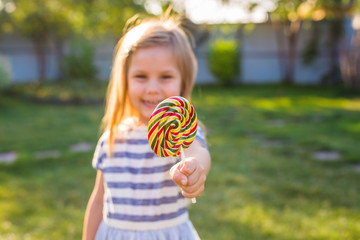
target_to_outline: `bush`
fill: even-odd
[[[11,73],[10,64],[6,57],[1,55],[0,56],[0,89],[4,88],[9,85],[10,85],[11,81]]]
[[[209,48],[208,57],[208,61],[210,70],[216,77],[219,84],[225,86],[229,86],[233,85],[236,81],[236,77],[239,73],[240,53],[239,55],[237,40],[232,40],[220,39],[210,44]]]
[[[65,58],[63,64],[62,62],[62,67],[65,78],[73,80],[91,81],[95,80],[97,74],[97,70],[93,63],[94,57],[94,50],[92,46],[87,42],[83,40],[81,41],[78,40],[73,42],[71,46],[71,53]]]

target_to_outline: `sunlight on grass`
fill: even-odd
[[[352,100],[339,98],[335,99],[318,97],[313,97],[309,96],[307,97],[301,98],[298,100],[301,105],[306,105],[315,107],[319,107],[337,109],[342,109],[356,111],[360,111],[360,99],[350,99]]]
[[[358,122],[357,122],[350,124],[346,124],[344,128],[348,130],[349,132],[353,132],[356,133],[354,132],[360,133],[360,121]]]
[[[335,98],[330,98],[310,96],[297,96],[290,99],[289,97],[282,97],[260,98],[255,99],[240,95],[239,97],[229,96],[228,95],[227,100],[219,103],[218,96],[210,96],[206,97],[206,102],[211,105],[225,104],[228,106],[238,106],[243,105],[252,106],[259,109],[268,110],[288,110],[297,107],[322,108],[337,109],[341,109],[355,111],[360,111],[360,99],[350,99]]]
[[[283,98],[265,99],[257,99],[252,102],[252,106],[254,106],[254,107],[266,110],[272,110],[289,109],[294,106],[293,102],[288,98],[282,97]]]
[[[360,184],[360,175],[353,167],[360,163],[360,149],[357,144],[360,140],[360,99],[340,96],[336,88],[301,88],[278,86],[240,86],[229,89],[220,89],[213,87],[203,87],[196,90],[192,100],[197,110],[199,119],[206,125],[209,149],[212,156],[212,169],[207,179],[205,192],[190,209],[190,216],[202,239],[211,240],[249,240],[290,240],[294,239],[319,240],[337,239],[360,240]],[[91,166],[92,152],[75,154],[69,152],[69,145],[82,141],[96,143],[104,106],[41,105],[14,98],[4,98],[0,97],[3,105],[0,109],[0,135],[8,138],[0,138],[0,151],[16,151],[20,156],[14,165],[0,165],[0,240],[15,240],[80,239],[85,208],[94,183],[96,172]],[[339,160],[319,162],[313,158],[313,153],[320,150],[336,151],[341,156]],[[52,149],[62,152],[59,159],[34,159],[34,151]]]
[[[239,225],[245,225],[254,230],[260,232],[265,236],[271,236],[275,239],[347,239],[350,237],[349,232],[356,235],[360,236],[360,224],[358,221],[358,213],[349,210],[344,208],[334,208],[325,203],[321,206],[312,206],[312,210],[308,209],[304,211],[300,208],[294,208],[286,207],[280,210],[273,209],[259,203],[253,203],[249,203],[245,206],[226,213],[223,217],[225,221],[238,222]]]

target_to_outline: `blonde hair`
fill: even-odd
[[[167,14],[159,19],[151,18],[140,21],[137,15],[130,19],[124,28],[125,32],[124,36],[120,39],[116,46],[111,75],[107,91],[105,114],[102,121],[102,128],[109,131],[109,154],[111,154],[115,138],[116,128],[124,119],[135,115],[129,100],[127,79],[130,60],[133,53],[142,48],[158,46],[165,46],[170,48],[175,56],[182,79],[180,95],[189,99],[193,88],[197,71],[197,62],[185,30],[180,27],[181,21],[181,17],[171,17]]]

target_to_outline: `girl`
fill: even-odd
[[[204,189],[206,177],[210,168],[210,157],[200,126],[196,139],[186,151],[187,158],[181,163],[178,158],[169,157],[165,158],[157,157],[152,151],[148,143],[147,134],[147,125],[150,117],[157,104],[169,97],[179,95],[189,99],[191,94],[197,70],[196,60],[186,35],[175,18],[158,19],[148,19],[130,28],[120,40],[117,46],[111,77],[108,88],[105,114],[103,121],[105,131],[99,140],[94,155],[92,166],[98,170],[95,185],[86,209],[83,232],[83,239],[118,239],[129,240],[160,239],[164,240],[199,239],[198,235],[189,220],[187,208],[189,203],[189,199],[200,196]]]

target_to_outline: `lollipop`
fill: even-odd
[[[149,143],[153,151],[160,157],[177,156],[181,154],[182,161],[185,159],[184,150],[188,148],[195,139],[197,131],[197,116],[195,110],[188,100],[182,97],[177,96],[175,97],[171,97],[164,100],[156,107],[150,118],[148,125],[148,137]],[[194,197],[191,202],[196,203],[196,199]]]
[[[195,139],[197,130],[197,116],[195,110],[188,100],[182,97],[177,96],[175,97],[171,97],[166,99],[159,104],[151,115],[148,125],[148,137],[149,143],[152,149],[157,155],[161,157],[176,156],[181,154],[181,151],[187,149]]]

